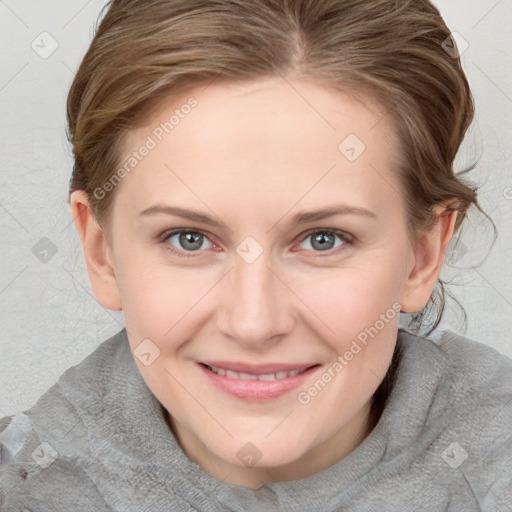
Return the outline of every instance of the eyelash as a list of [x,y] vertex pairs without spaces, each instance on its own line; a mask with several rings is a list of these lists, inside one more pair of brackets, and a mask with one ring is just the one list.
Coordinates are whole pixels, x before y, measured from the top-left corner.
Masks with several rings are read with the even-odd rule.
[[[340,238],[343,243],[342,245],[332,249],[324,251],[312,251],[318,253],[322,252],[327,256],[307,256],[312,258],[333,256],[332,255],[344,249],[345,246],[350,245],[355,245],[356,241],[355,237],[343,231],[327,228],[325,229],[314,229],[302,234],[300,239],[299,244],[303,242],[314,234],[325,234],[334,235]],[[200,253],[202,250],[192,251],[180,251],[168,243],[169,238],[177,234],[184,233],[189,233],[200,234],[206,238],[214,245],[207,234],[200,230],[196,229],[173,229],[175,230],[166,231],[157,237],[157,242],[163,245],[165,250],[170,252],[174,255],[181,258],[194,258],[196,253]]]

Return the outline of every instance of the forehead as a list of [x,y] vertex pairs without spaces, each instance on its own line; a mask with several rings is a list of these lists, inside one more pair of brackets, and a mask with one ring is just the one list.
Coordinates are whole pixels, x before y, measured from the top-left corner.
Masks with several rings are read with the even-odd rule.
[[[192,96],[199,103],[186,122],[180,123],[179,130],[184,137],[193,140],[193,133],[218,141],[223,139],[236,140],[250,146],[256,137],[267,142],[275,141],[284,145],[283,150],[287,148],[287,143],[293,144],[301,138],[308,141],[308,146],[318,145],[324,140],[326,146],[338,141],[348,129],[363,139],[371,139],[370,133],[388,114],[375,100],[348,92],[326,87],[313,82],[276,77],[249,82],[223,82],[195,88],[155,104],[151,112],[149,124],[155,126],[163,119],[169,119],[169,114],[184,107]],[[393,137],[386,121],[378,132]],[[272,146],[266,146],[267,152]],[[338,149],[335,143],[334,150]]]
[[249,197],[265,202],[288,199],[289,206],[300,199],[304,206],[310,201],[315,202],[320,197],[336,199],[348,188],[353,198],[374,203],[400,200],[396,166],[398,147],[388,114],[383,107],[374,101],[303,80],[295,80],[279,77],[250,82],[218,83],[190,89],[154,104],[143,126],[131,131],[125,142],[125,158],[150,137],[156,145],[126,180],[136,194],[135,201],[160,202],[164,191],[176,190],[177,176],[185,178],[189,189],[211,197],[212,190],[229,196],[232,204],[237,202],[236,194],[242,204]]

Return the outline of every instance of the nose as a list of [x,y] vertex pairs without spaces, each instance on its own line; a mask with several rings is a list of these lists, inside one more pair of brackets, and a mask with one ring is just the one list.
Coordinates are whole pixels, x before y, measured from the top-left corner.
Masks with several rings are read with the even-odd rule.
[[276,271],[271,268],[271,262],[264,252],[256,261],[249,263],[237,255],[234,264],[233,268],[221,286],[223,295],[221,302],[222,306],[217,310],[218,328],[223,335],[233,339],[239,344],[252,349],[264,349],[278,341],[292,331],[295,321],[293,310],[293,295],[283,283],[283,279]]

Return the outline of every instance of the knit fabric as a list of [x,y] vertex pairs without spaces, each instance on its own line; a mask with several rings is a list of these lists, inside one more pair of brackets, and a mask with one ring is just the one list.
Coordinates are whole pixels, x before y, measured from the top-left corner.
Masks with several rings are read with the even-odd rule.
[[218,481],[185,455],[166,423],[162,407],[142,379],[129,348],[125,329],[102,344],[78,365],[67,370],[33,407],[17,415],[0,419],[0,511],[5,512],[86,512],[243,511],[286,511],[323,512],[344,510],[373,512],[454,511],[512,511],[512,360],[489,347],[450,331],[445,331],[436,341],[399,332],[403,349],[396,381],[377,425],[366,439],[349,455],[331,467],[304,479],[268,484],[256,490]]

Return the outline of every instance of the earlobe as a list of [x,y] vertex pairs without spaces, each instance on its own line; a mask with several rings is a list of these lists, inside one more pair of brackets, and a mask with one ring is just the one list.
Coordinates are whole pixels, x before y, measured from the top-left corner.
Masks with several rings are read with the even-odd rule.
[[441,273],[445,258],[445,254],[454,232],[454,228],[458,212],[449,210],[440,205],[433,209],[436,216],[435,223],[430,230],[421,234],[414,250],[414,266],[409,274],[403,290],[401,303],[403,312],[412,313],[420,311],[426,306]]
[[98,302],[107,309],[115,311],[123,309],[114,267],[109,256],[111,249],[104,233],[98,223],[92,211],[87,195],[84,191],[73,191],[70,197],[70,203],[75,226],[79,235],[86,263],[91,286]]

